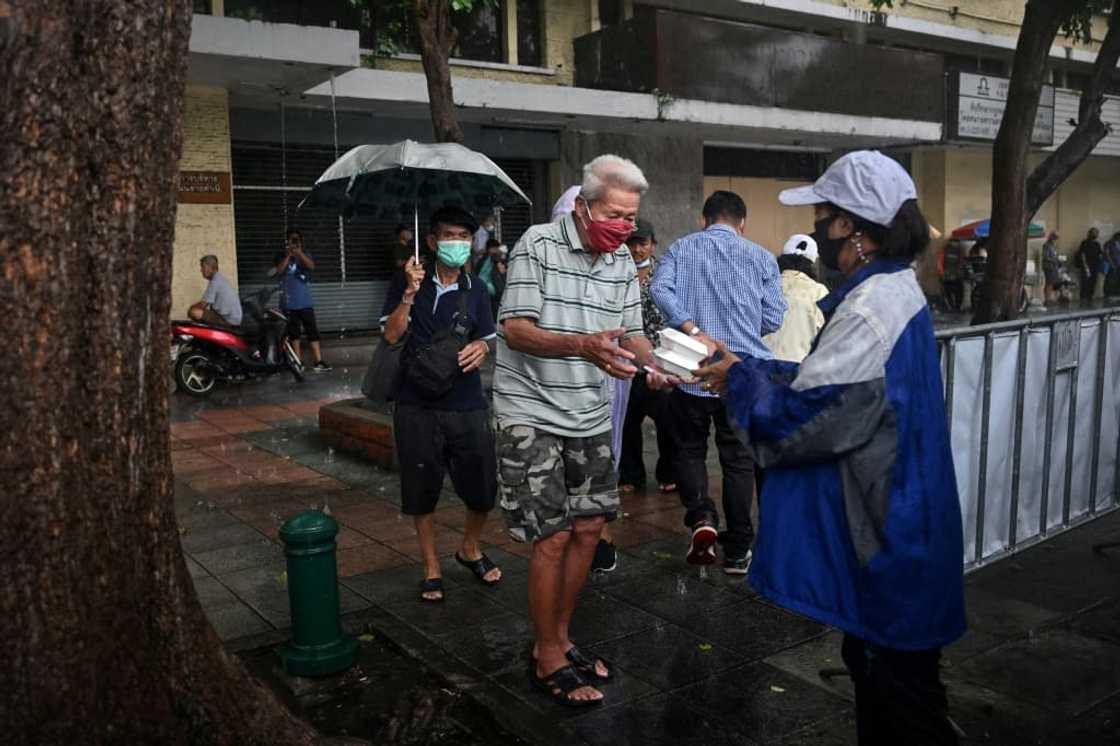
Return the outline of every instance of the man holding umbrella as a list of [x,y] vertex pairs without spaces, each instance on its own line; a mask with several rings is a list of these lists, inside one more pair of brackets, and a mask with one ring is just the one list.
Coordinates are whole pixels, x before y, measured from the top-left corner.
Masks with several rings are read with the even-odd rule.
[[612,678],[614,673],[607,661],[583,651],[569,638],[569,625],[605,522],[616,517],[619,498],[612,456],[610,411],[603,387],[604,376],[631,379],[640,367],[648,368],[650,387],[665,387],[669,380],[653,368],[652,347],[644,334],[636,267],[624,243],[634,228],[641,196],[649,186],[638,166],[618,156],[603,155],[586,165],[574,210],[556,222],[530,227],[510,254],[505,295],[501,308],[494,399],[499,428],[497,440],[501,505],[512,537],[533,543],[530,561],[528,599],[536,638],[529,664],[533,684],[560,703],[575,707],[599,704],[604,696],[594,685]]

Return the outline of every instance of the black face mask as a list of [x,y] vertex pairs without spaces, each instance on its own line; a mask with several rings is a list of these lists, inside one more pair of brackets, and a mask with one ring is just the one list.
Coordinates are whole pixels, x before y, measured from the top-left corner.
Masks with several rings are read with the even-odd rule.
[[835,239],[829,238],[828,233],[830,226],[837,216],[830,216],[814,223],[814,230],[812,236],[817,244],[820,258],[824,266],[836,271],[840,270],[838,258],[841,251],[848,238],[846,237]]

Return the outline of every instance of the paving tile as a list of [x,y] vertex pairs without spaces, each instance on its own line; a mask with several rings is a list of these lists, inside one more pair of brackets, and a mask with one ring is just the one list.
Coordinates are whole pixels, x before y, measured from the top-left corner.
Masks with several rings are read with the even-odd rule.
[[372,539],[361,533],[343,525],[339,526],[339,530],[336,539],[336,545],[339,550],[349,549],[374,543]]
[[284,420],[289,420],[292,416],[292,412],[284,407],[276,405],[255,405],[242,408],[241,411],[244,415],[269,423],[273,423]]
[[255,543],[262,539],[261,533],[249,526],[239,521],[214,527],[197,527],[181,529],[180,541],[184,551],[194,555],[226,547],[231,547]]
[[281,484],[295,482],[305,482],[316,478],[320,475],[314,470],[298,464],[285,463],[266,467],[254,473],[255,478],[265,484]]
[[851,707],[849,702],[762,662],[757,662],[722,672],[702,682],[681,690],[675,694],[690,706],[707,714],[711,719],[724,722],[727,726],[760,743],[770,743],[812,724],[836,717]]
[[284,410],[288,412],[289,417],[271,423],[274,428],[290,431],[314,432],[318,433],[318,415],[291,416],[290,410]]
[[[420,583],[423,575],[423,569],[418,563],[407,564],[341,578],[340,582],[366,599],[379,605],[385,605],[390,602],[411,601],[418,599]],[[445,595],[451,596],[461,586],[455,578],[444,576]]]
[[855,714],[853,709],[845,712],[838,716],[815,723],[785,736],[778,743],[782,746],[857,746],[858,742]]
[[219,435],[195,438],[189,441],[195,449],[200,450],[208,448],[219,448],[223,446],[229,447],[242,442],[239,436],[227,433],[219,430]]
[[[439,556],[450,556],[460,549],[463,539],[462,534],[450,528],[445,528],[435,534],[435,548]],[[383,542],[388,546],[400,553],[405,555],[414,561],[420,562],[423,558],[417,538],[411,537]]]
[[332,514],[338,521],[357,528],[360,523],[376,523],[391,520],[398,520],[402,523],[412,524],[412,519],[401,515],[398,507],[382,500],[370,497],[365,500],[333,509]]
[[[345,520],[344,524],[376,540],[388,543],[405,540],[411,540],[415,542],[416,532],[414,522],[411,516],[404,516],[399,514],[391,518],[376,520],[364,520],[360,518],[352,518]],[[436,526],[437,536],[442,533],[451,529]],[[389,506],[395,511],[395,506]]]
[[317,432],[296,432],[280,429],[273,429],[265,431],[246,433],[243,439],[259,447],[282,456],[293,457],[316,453],[325,450],[326,446],[319,436]]
[[282,551],[280,546],[261,537],[259,541],[233,546],[229,546],[198,553],[191,556],[213,575],[218,576],[250,568],[263,566],[282,558]]
[[624,744],[647,746],[749,746],[753,743],[741,735],[690,707],[679,698],[662,695],[644,699],[629,707],[606,707],[588,712],[572,722],[571,727],[591,746],[617,746]]
[[[532,639],[532,625],[526,617],[494,608],[493,615],[462,626],[456,625],[436,631],[432,636],[443,647],[457,657],[483,673],[492,674],[514,668],[524,677],[528,649]],[[448,589],[447,596],[453,592]]]
[[1067,625],[1070,629],[1083,635],[1093,637],[1115,643],[1120,645],[1120,600],[1114,600],[1105,602],[1094,608],[1073,618]]
[[[223,510],[204,503],[194,505],[184,510],[177,511],[176,516],[177,522],[181,532],[185,533],[185,530],[204,530],[234,525],[240,521]],[[205,496],[200,496],[205,500]]]
[[618,547],[623,548],[663,538],[670,534],[664,529],[646,524],[630,519],[619,520],[610,523],[610,533],[612,542]]
[[380,569],[402,565],[410,562],[409,558],[381,544],[373,543],[339,550],[336,555],[338,572],[340,578],[369,572]]
[[223,431],[211,424],[206,422],[196,420],[187,422],[176,422],[171,424],[170,429],[171,434],[178,439],[186,441],[196,440],[202,438],[210,438],[223,435]]
[[1116,695],[1101,703],[1085,714],[1069,721],[1053,727],[1050,744],[1075,744],[1087,746],[1115,746],[1120,740],[1120,695]]
[[744,600],[731,605],[704,613],[691,616],[685,626],[693,633],[704,637],[733,650],[747,660],[754,660],[767,657],[798,643],[805,642],[827,631],[824,625],[760,601]]
[[765,658],[766,663],[806,682],[854,702],[854,688],[849,676],[843,675],[822,679],[819,672],[826,669],[845,669],[840,653],[843,634],[835,629],[814,639],[792,647]]
[[973,656],[991,649],[1009,640],[1029,635],[1063,617],[1060,612],[971,587],[966,587],[966,612],[968,627],[963,637],[943,650],[945,657],[956,664]]
[[661,528],[673,533],[689,536],[690,532],[683,522],[684,511],[680,506],[667,510],[648,513],[635,517],[638,522]]
[[456,631],[510,613],[480,591],[460,586],[453,592],[446,593],[443,603],[424,602],[419,599],[419,577],[416,582],[416,594],[411,597],[391,599],[384,605],[386,609],[430,637]]
[[224,464],[216,458],[201,452],[193,450],[189,451],[179,451],[172,454],[172,469],[177,479],[183,480],[195,475],[212,470],[223,468]]
[[623,669],[666,692],[707,678],[717,672],[741,664],[743,660],[733,652],[687,632],[676,625],[666,623],[629,636],[594,645],[590,649],[604,656]]
[[298,463],[320,473],[351,485],[378,485],[382,478],[380,471],[375,469],[372,464],[357,460],[340,454],[328,452],[313,452],[293,457]]
[[[1064,629],[1051,629],[1027,639],[1013,641],[970,659],[954,669],[954,676],[1069,715],[1076,715],[1120,691],[1120,646],[1099,640],[1082,636]],[[1040,666],[1045,666],[1045,675],[1041,674]]]
[[189,574],[192,578],[208,577],[209,575],[207,571],[197,562],[188,556],[184,555],[184,559],[186,563]]
[[1044,608],[1069,613],[1091,608],[1105,598],[1116,598],[1120,592],[1120,559],[1097,555],[1085,549],[1063,550],[1060,544],[1045,542],[977,572],[970,579],[970,586],[998,595],[1016,599]]
[[[188,481],[192,488],[199,492],[207,495],[209,499],[214,500],[215,493],[221,493],[225,494],[244,486],[255,484],[256,480],[252,476],[239,473],[227,467],[220,473],[206,473],[202,476],[190,477]],[[217,503],[222,504],[228,502],[228,499]]]
[[662,618],[681,623],[688,623],[699,616],[705,616],[723,607],[741,601],[738,596],[700,581],[694,570],[669,573],[657,572],[645,574],[628,581],[609,586],[605,592]]
[[1090,742],[1052,740],[1051,733],[1060,723],[1068,721],[1068,718],[1010,696],[946,676],[943,671],[949,703],[949,716],[966,735],[964,743],[990,744],[994,746],[1042,746],[1052,744],[1081,744]]
[[293,501],[279,501],[273,504],[247,507],[236,507],[229,510],[232,515],[244,523],[252,527],[262,534],[274,540],[278,540],[278,530],[283,523],[293,516],[308,509],[308,505]]
[[218,580],[210,576],[195,577],[193,582],[195,591],[204,609],[236,603],[238,598]]
[[239,602],[212,608],[206,610],[206,616],[208,620],[220,639],[224,642],[261,633],[271,629],[270,625],[247,605]]
[[602,642],[627,636],[647,629],[651,629],[663,623],[661,619],[638,608],[598,591],[585,589],[581,595],[570,625],[570,638],[581,646],[589,646]]

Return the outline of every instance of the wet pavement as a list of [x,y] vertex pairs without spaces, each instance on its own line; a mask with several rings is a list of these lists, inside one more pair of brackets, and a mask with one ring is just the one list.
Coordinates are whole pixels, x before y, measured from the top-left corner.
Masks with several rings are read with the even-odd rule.
[[[282,379],[223,388],[201,403],[178,393],[172,397],[172,453],[183,546],[201,601],[217,632],[232,650],[250,651],[285,639],[289,622],[283,560],[275,532],[285,518],[307,507],[327,510],[341,523],[338,558],[344,626],[356,635],[371,630],[491,712],[500,731],[533,744],[855,744],[851,686],[845,676],[822,680],[819,670],[840,666],[838,632],[760,600],[743,580],[685,565],[686,538],[676,495],[638,494],[623,497],[623,517],[611,526],[622,553],[618,571],[590,581],[573,622],[573,639],[612,660],[619,676],[604,688],[606,704],[586,711],[557,706],[531,688],[527,675],[527,547],[510,541],[496,515],[483,534],[486,552],[503,568],[504,580],[495,588],[484,588],[450,558],[462,537],[463,507],[448,488],[436,516],[448,600],[439,606],[417,601],[421,571],[411,521],[399,515],[398,476],[327,448],[317,437],[316,412],[324,402],[356,396],[369,345],[327,349],[336,371],[310,376],[302,386]],[[1098,541],[1120,541],[1119,511],[968,576],[969,634],[946,651],[944,669],[955,720],[967,735],[964,744],[1120,744],[1120,548],[1099,554],[1089,548]]]

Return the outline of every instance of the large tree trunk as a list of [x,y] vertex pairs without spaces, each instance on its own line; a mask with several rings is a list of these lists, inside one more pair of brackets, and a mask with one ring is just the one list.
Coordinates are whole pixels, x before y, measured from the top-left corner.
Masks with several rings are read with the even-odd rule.
[[0,275],[0,313],[7,330],[0,362],[0,467],[4,491],[0,530],[0,621],[5,681],[0,690],[0,730],[6,743],[237,744],[300,744],[315,741],[314,731],[295,719],[224,651],[201,611],[182,557],[173,506],[168,433],[169,291],[184,78],[191,13],[191,0],[0,0]]
[[1071,13],[1076,0],[1028,0],[1016,48],[1006,107],[993,148],[992,212],[985,288],[974,311],[974,323],[985,323],[1010,319],[1016,315],[1024,276],[1028,220],[1026,197],[1026,180],[1032,133],[1045,73],[1050,48],[1062,23]]
[[420,40],[422,63],[426,77],[434,135],[437,142],[462,142],[464,138],[457,121],[452,88],[450,67],[448,61],[457,39],[457,32],[450,22],[450,3],[445,0],[415,0],[415,10]]
[[1074,129],[1064,142],[1036,168],[1027,180],[1027,216],[1028,220],[1040,209],[1042,205],[1088,156],[1099,143],[1110,131],[1110,127],[1102,121],[1101,115],[1106,85],[1114,74],[1120,54],[1120,3],[1116,3],[1110,15],[1108,31],[1098,51],[1089,83],[1081,93],[1078,120]]

